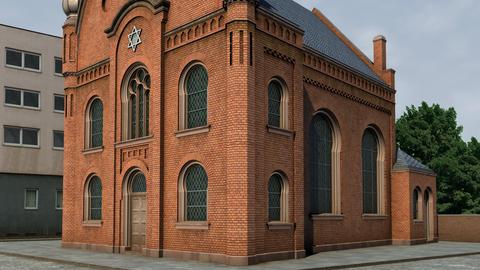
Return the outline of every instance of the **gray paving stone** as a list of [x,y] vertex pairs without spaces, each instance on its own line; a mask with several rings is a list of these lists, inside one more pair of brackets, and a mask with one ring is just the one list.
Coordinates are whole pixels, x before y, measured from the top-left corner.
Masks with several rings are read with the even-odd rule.
[[[426,245],[410,246],[388,246],[320,253],[304,259],[272,262],[248,267],[231,267],[219,264],[206,263],[191,261],[178,261],[169,259],[105,253],[99,253],[81,250],[61,248],[60,241],[37,241],[35,242],[0,242],[0,253],[39,257],[57,261],[64,261],[124,269],[156,269],[160,270],[167,269],[178,270],[182,269],[245,270],[276,269],[319,269],[329,267],[347,267],[353,265],[427,258],[443,256],[457,256],[463,254],[480,254],[480,244],[474,243],[464,243],[444,242]],[[475,256],[472,262],[464,267],[475,267]],[[378,268],[382,269],[394,269],[392,268]],[[470,270],[479,268],[466,268]],[[456,267],[454,262],[451,267]]]

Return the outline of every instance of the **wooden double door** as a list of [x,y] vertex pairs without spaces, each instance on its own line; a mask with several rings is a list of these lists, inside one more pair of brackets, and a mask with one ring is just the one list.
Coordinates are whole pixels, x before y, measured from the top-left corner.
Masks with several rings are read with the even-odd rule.
[[147,212],[146,193],[131,193],[130,198],[130,242],[131,250],[141,252],[145,246],[146,236],[146,218]]

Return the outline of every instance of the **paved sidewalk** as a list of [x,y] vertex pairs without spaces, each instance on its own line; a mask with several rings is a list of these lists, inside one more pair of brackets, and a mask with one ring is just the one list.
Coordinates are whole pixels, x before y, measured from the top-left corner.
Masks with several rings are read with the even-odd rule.
[[0,242],[0,254],[32,258],[39,260],[65,263],[79,267],[87,267],[101,269],[175,269],[193,269],[236,270],[283,269],[337,269],[412,261],[480,254],[480,244],[470,243],[441,242],[436,244],[413,246],[388,246],[320,253],[304,259],[273,262],[246,267],[230,267],[224,265],[191,261],[178,261],[170,259],[103,253],[98,253],[74,249],[62,249],[59,241],[35,241],[33,242]]

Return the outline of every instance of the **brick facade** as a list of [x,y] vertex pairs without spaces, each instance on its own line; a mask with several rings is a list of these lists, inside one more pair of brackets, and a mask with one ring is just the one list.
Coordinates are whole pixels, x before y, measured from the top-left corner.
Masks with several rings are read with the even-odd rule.
[[[64,247],[79,247],[111,252],[127,252],[129,248],[126,233],[125,177],[132,170],[141,170],[147,178],[147,202],[145,255],[183,258],[242,265],[271,260],[304,257],[307,253],[344,248],[391,244],[394,212],[410,211],[409,206],[396,207],[392,205],[396,197],[391,171],[395,160],[395,96],[393,72],[366,59],[362,60],[385,81],[381,83],[303,47],[303,31],[293,24],[257,7],[255,1],[111,0],[101,1],[82,1],[78,14],[72,14],[64,25],[66,93],[63,242]],[[328,112],[338,123],[341,135],[340,169],[341,215],[310,217],[309,129],[313,114],[320,111]],[[130,68],[140,62],[151,76],[149,137],[126,141],[122,135],[122,93],[123,81]],[[362,161],[361,148],[363,132],[369,127],[374,128],[383,138],[384,158],[383,215],[371,216],[362,215]],[[202,63],[208,72],[208,126],[200,130],[179,131],[179,85],[185,68],[196,62]],[[200,226],[186,226],[178,221],[179,178],[183,168],[192,161],[200,162],[208,175],[208,223]],[[273,172],[281,172],[288,181],[288,222],[279,227],[268,223],[268,181]],[[288,90],[288,129],[280,130],[267,127],[268,103],[267,89],[271,78],[280,78]],[[103,104],[103,148],[84,149],[86,108],[93,97],[99,97]],[[85,221],[85,184],[92,173],[102,178],[102,221],[96,222]],[[134,26],[141,30],[142,42],[135,51],[128,48],[128,37]],[[385,48],[375,46],[376,54],[385,54]],[[326,19],[318,12],[319,20]]]

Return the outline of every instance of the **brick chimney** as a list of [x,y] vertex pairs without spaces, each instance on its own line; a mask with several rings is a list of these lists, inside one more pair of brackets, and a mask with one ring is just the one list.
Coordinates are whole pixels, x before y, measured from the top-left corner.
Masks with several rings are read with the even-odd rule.
[[387,43],[386,39],[383,35],[379,35],[375,37],[373,41],[374,45],[374,67],[379,71],[385,71],[387,66],[386,63],[386,43]]

